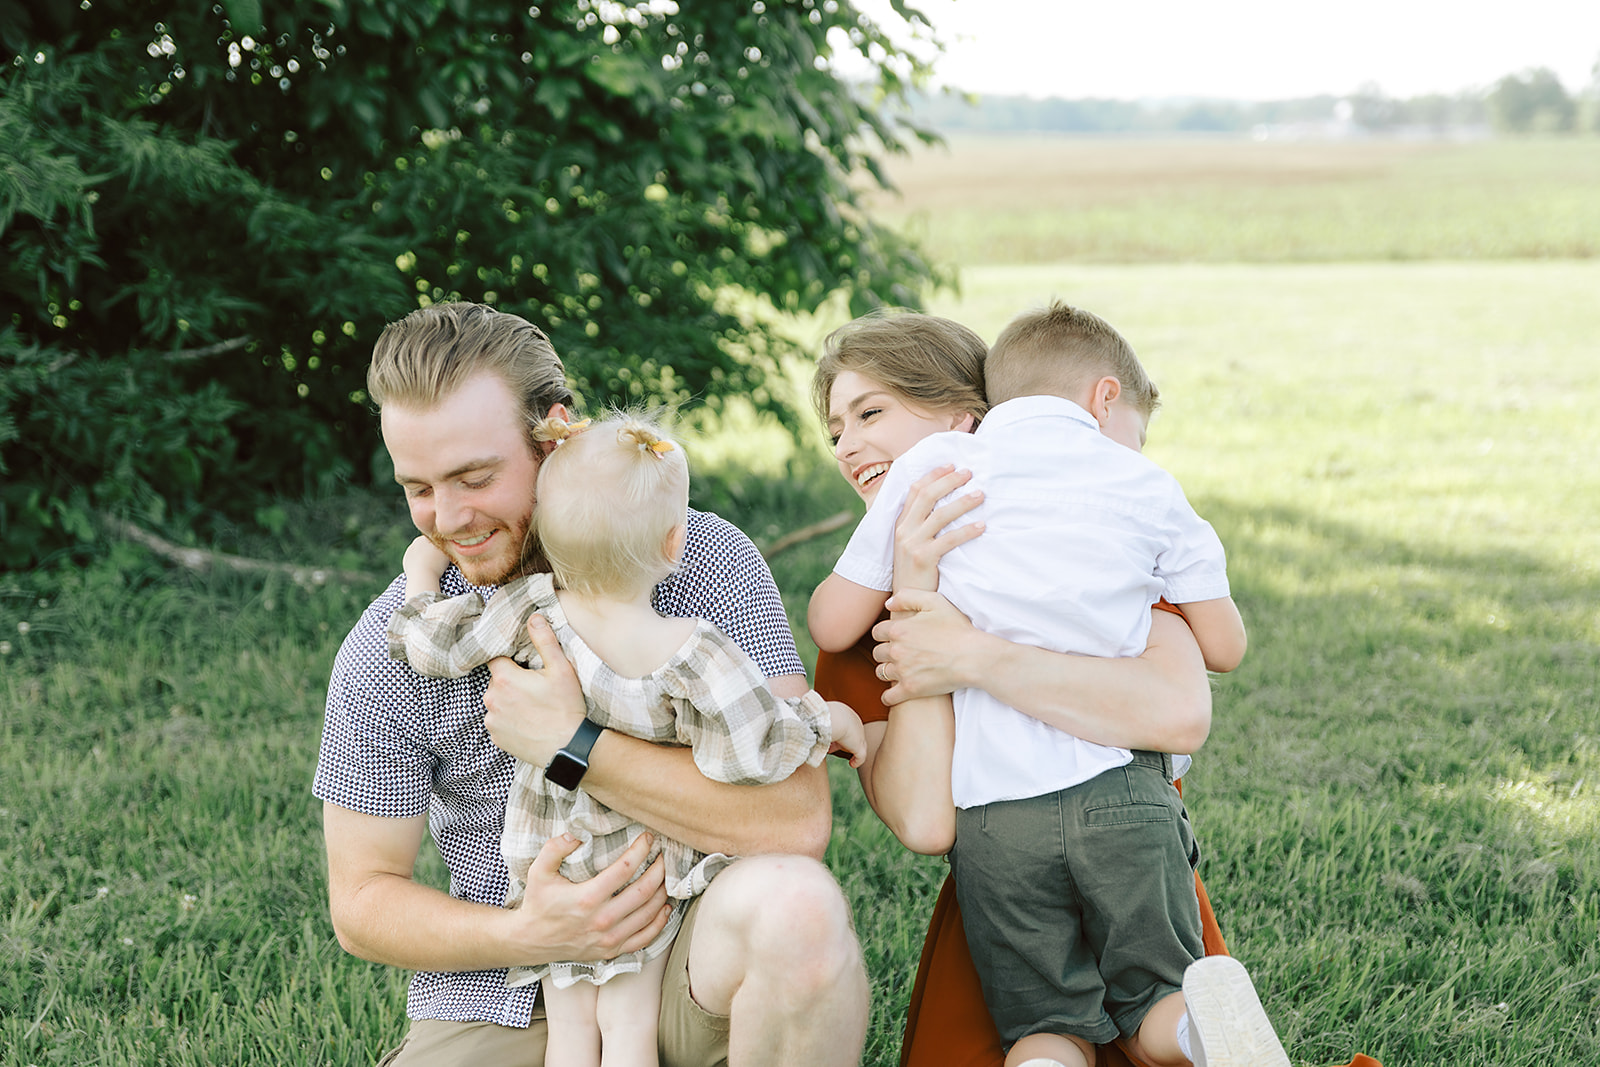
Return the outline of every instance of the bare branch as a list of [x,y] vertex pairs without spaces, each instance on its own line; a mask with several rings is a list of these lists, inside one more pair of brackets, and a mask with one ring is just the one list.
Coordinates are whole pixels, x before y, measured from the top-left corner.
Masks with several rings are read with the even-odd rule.
[[245,335],[198,348],[173,350],[165,355],[167,360],[175,362],[187,362],[206,358],[242,348],[252,342],[252,337]]
[[817,522],[792,531],[778,538],[763,553],[764,558],[769,559],[793,546],[824,535],[847,525],[854,517],[852,512],[844,511]]
[[330,581],[357,582],[361,583],[383,581],[380,576],[364,572],[309,567],[286,563],[253,559],[214,551],[177,545],[126,520],[107,518],[107,523],[118,534],[145,547],[164,559],[196,572],[222,569],[240,573],[282,574],[300,585],[319,586]]

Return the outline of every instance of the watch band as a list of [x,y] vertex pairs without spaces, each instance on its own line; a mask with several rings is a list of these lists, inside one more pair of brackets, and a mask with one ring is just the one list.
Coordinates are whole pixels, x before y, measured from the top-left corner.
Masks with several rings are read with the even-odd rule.
[[569,790],[577,788],[588,768],[588,759],[593,746],[603,729],[601,725],[586,717],[567,744],[557,752],[545,769],[546,780]]

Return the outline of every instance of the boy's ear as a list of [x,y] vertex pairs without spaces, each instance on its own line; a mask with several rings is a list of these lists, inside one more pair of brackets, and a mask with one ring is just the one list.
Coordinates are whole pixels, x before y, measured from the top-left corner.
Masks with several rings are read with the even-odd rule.
[[969,433],[973,431],[975,423],[975,418],[971,412],[963,412],[956,416],[952,416],[953,422],[951,429],[955,431]]
[[1116,401],[1122,391],[1119,379],[1111,375],[1107,375],[1098,380],[1094,385],[1090,400],[1090,412],[1102,426],[1108,421],[1110,414],[1110,405]]

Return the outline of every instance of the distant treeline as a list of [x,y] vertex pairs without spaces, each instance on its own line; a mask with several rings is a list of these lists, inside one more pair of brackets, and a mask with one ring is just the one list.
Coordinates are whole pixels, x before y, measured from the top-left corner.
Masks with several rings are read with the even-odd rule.
[[1419,131],[1493,130],[1505,133],[1600,131],[1600,96],[1595,85],[1577,95],[1570,94],[1552,71],[1536,69],[1502,78],[1489,90],[1399,98],[1388,96],[1374,85],[1343,95],[1328,94],[1278,101],[1254,102],[1208,99],[1172,99],[1137,101],[1096,98],[1064,99],[997,95],[973,97],[955,93],[918,94],[911,99],[914,121],[942,132],[1052,132],[1088,134],[1165,133],[1224,134],[1324,126],[1331,132],[1387,134]]

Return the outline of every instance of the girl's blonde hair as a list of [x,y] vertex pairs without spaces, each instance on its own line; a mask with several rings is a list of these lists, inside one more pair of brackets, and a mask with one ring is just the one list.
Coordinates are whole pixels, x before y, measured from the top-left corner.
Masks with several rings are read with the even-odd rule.
[[687,521],[689,475],[685,455],[659,425],[638,414],[618,412],[600,421],[570,424],[547,417],[532,427],[535,441],[558,441],[558,446],[542,461],[537,481],[533,529],[558,585],[582,595],[621,597],[652,587],[675,571],[678,561],[670,534]]
[[840,372],[856,372],[896,392],[915,405],[931,412],[970,412],[978,423],[990,408],[984,392],[984,364],[989,348],[975,332],[951,320],[901,309],[879,309],[836,329],[826,338],[813,383],[813,402],[825,426],[830,418],[831,390]]

